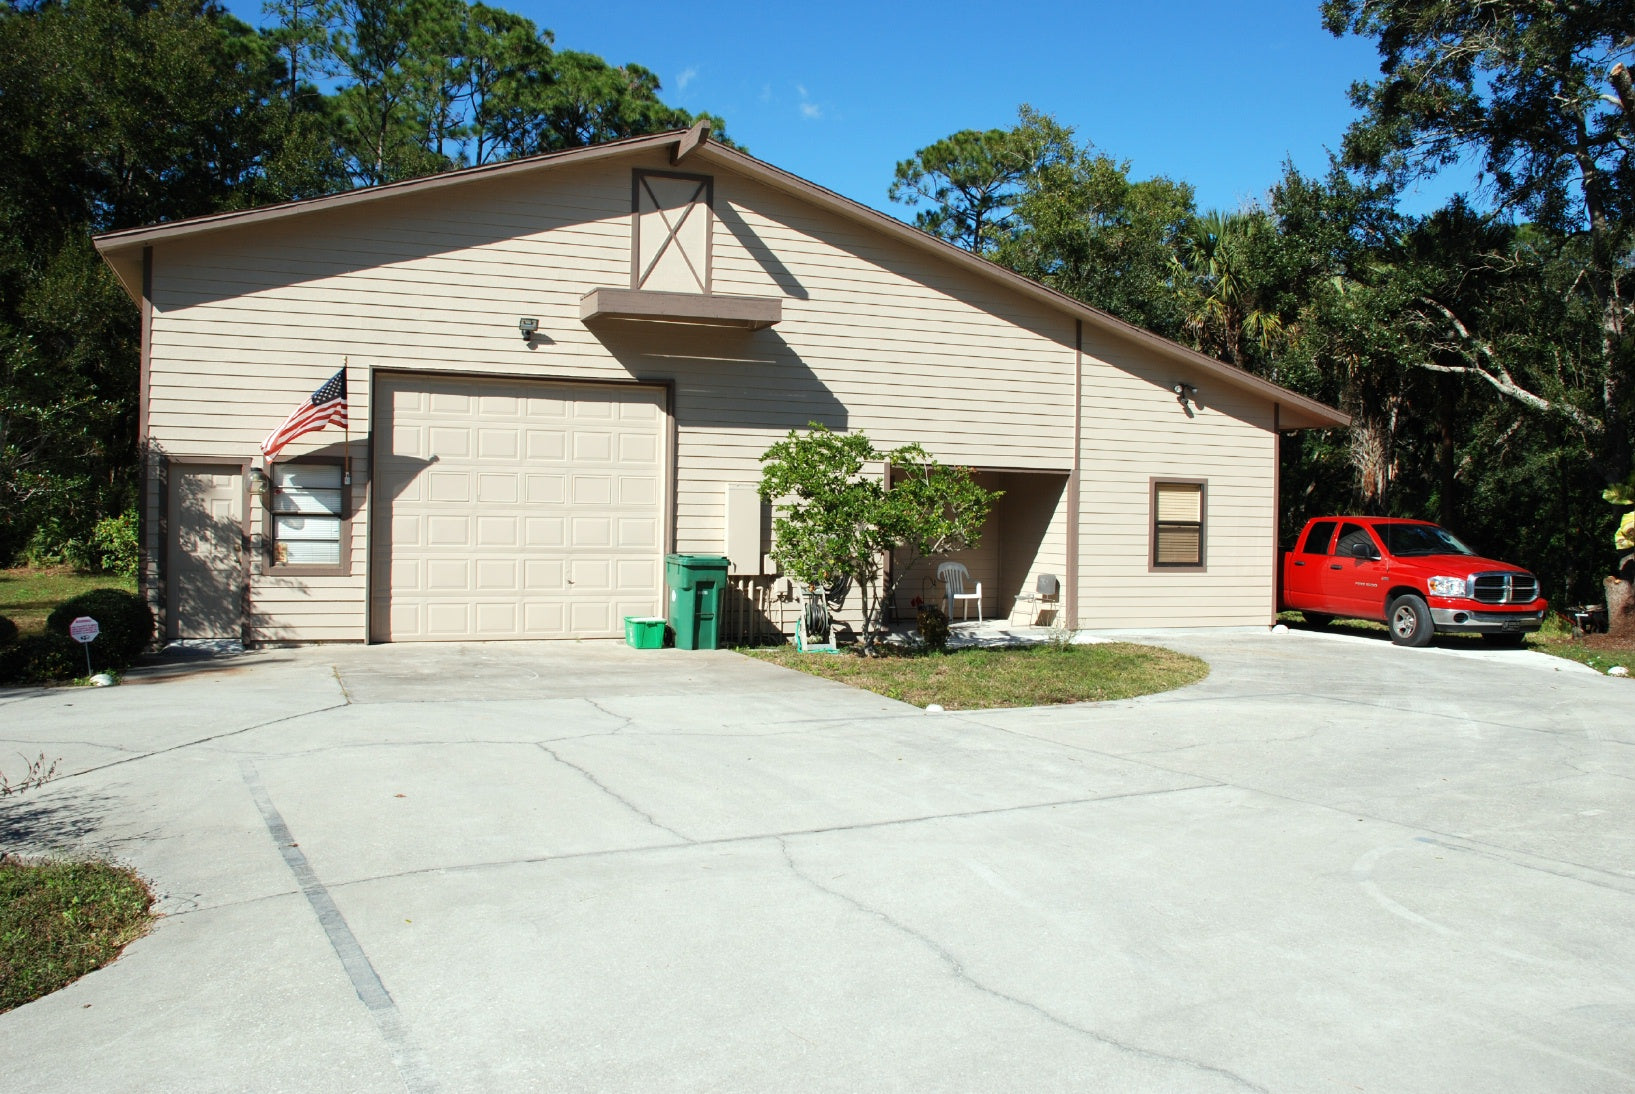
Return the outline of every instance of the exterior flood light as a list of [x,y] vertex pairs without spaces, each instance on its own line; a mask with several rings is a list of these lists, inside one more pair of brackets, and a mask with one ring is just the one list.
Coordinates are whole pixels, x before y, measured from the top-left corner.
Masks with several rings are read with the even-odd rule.
[[1171,390],[1177,397],[1178,402],[1185,408],[1188,403],[1189,398],[1195,401],[1197,396],[1197,387],[1192,385],[1178,382],[1172,385]]
[[536,318],[521,318],[518,322],[518,328],[524,341],[530,342],[534,333],[538,330],[539,322]]

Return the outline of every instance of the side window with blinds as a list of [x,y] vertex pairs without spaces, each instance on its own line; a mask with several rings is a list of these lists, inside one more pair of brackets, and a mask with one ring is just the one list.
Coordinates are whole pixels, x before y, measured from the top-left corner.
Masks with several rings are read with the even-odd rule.
[[340,463],[292,462],[272,466],[269,504],[268,539],[272,567],[345,573],[349,546],[344,507],[343,469]]
[[1205,507],[1206,483],[1202,481],[1167,481],[1154,479],[1152,485],[1152,567],[1156,569],[1203,569],[1205,564]]

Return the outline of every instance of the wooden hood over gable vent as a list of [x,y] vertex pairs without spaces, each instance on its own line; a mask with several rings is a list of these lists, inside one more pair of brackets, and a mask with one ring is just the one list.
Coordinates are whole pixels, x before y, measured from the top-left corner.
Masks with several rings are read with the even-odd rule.
[[629,290],[609,287],[590,290],[581,300],[581,320],[637,320],[762,329],[781,319],[781,299],[722,295],[711,292],[714,182],[712,176],[638,169],[633,172],[631,284]]

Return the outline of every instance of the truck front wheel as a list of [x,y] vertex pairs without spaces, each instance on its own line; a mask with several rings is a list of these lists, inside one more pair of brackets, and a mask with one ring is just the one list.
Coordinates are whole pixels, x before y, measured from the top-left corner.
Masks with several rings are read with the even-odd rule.
[[1434,635],[1434,626],[1428,605],[1422,597],[1414,594],[1403,594],[1392,600],[1387,611],[1387,621],[1393,643],[1409,647],[1423,647],[1429,645]]

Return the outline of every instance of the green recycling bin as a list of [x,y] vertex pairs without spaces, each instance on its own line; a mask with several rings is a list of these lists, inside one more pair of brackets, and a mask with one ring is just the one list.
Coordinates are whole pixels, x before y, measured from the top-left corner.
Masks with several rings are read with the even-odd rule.
[[729,559],[718,555],[667,554],[665,558],[665,577],[669,592],[667,620],[675,635],[675,648],[689,650],[718,648],[720,611],[726,587]]

